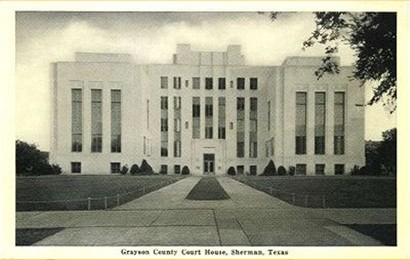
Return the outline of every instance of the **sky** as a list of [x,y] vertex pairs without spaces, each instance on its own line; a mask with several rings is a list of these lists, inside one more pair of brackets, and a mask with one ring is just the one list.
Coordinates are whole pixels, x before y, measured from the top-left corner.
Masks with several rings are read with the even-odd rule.
[[[57,12],[16,12],[16,60],[16,86],[15,90],[16,96],[16,138],[36,145],[42,150],[48,151],[50,146],[50,63],[58,61],[74,61],[74,52],[97,52],[130,53],[137,64],[152,63],[171,63],[178,43],[189,43],[196,51],[225,51],[228,44],[240,44],[247,65],[280,65],[287,56],[322,56],[324,52],[320,45],[303,51],[302,43],[314,28],[314,19],[311,13],[294,12],[281,14],[275,22],[271,22],[268,15],[254,12],[226,12],[222,13],[208,12]],[[391,114],[380,104],[371,106],[366,106],[365,136],[366,140],[381,140],[381,132],[396,126],[396,113]],[[341,45],[339,53],[342,65],[351,65],[355,59],[353,51],[347,45]],[[365,91],[367,101],[371,96],[371,87],[367,86]]]

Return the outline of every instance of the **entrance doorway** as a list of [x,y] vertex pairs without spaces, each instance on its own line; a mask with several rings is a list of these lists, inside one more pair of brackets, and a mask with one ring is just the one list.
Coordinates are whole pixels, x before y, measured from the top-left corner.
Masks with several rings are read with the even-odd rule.
[[204,154],[204,175],[214,175],[215,173],[214,167],[215,163],[215,155],[213,154]]

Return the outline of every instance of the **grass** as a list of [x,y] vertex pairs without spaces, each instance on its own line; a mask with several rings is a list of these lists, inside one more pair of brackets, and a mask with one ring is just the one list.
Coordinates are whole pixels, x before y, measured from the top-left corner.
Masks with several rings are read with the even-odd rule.
[[[105,209],[105,203],[104,197],[107,196],[107,208],[115,207],[118,203],[117,194],[121,194],[119,204],[122,204],[143,195],[142,188],[145,187],[145,194],[182,179],[178,176],[132,176],[110,175],[61,175],[59,176],[21,177],[16,178],[16,211],[22,211],[45,210],[84,210],[88,208],[88,197],[95,198],[91,200],[91,209]],[[38,203],[20,203],[25,201],[33,201]]]
[[345,225],[357,231],[373,238],[381,242],[385,245],[390,246],[396,246],[397,244],[396,231],[396,225],[394,224],[353,224],[349,225]]
[[[305,206],[307,195],[308,207],[321,207],[323,206],[331,208],[396,208],[396,178],[386,177],[341,176],[273,176],[267,177],[263,176],[236,176],[234,178],[264,192],[270,193],[272,187],[273,196],[296,205]],[[292,197],[292,193],[297,195]],[[325,197],[325,202],[322,201]]]
[[25,228],[23,229],[16,229],[16,246],[28,246],[33,244],[49,236],[59,232],[63,230],[65,228]]
[[189,193],[186,198],[186,199],[191,200],[225,200],[230,198],[229,196],[220,184],[218,180],[214,177],[203,177],[194,187]]

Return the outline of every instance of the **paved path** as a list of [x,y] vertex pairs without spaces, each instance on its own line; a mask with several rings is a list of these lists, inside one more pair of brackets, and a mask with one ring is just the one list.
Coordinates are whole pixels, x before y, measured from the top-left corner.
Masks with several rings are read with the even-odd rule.
[[43,228],[64,227],[65,229],[38,242],[34,245],[88,246],[121,245],[137,246],[148,245],[169,246],[173,245],[222,246],[254,245],[287,246],[350,246],[359,245],[363,246],[380,245],[380,242],[344,226],[341,224],[395,224],[396,214],[394,209],[309,209],[293,206],[227,177],[217,177],[222,186],[232,199],[217,201],[193,201],[184,199],[189,192],[200,179],[200,177],[188,177],[178,182],[146,195],[112,210],[96,211],[17,212],[16,224],[17,228]]

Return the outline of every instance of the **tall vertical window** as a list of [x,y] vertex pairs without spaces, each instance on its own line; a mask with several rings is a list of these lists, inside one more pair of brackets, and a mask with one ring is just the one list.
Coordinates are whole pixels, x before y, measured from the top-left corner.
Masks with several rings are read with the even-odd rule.
[[226,88],[226,78],[218,78],[218,89],[223,90]]
[[243,90],[245,87],[245,78],[239,77],[241,78],[237,78],[237,89],[239,90]]
[[193,89],[200,89],[200,78],[198,77],[193,77],[192,80],[192,85]]
[[121,151],[121,90],[111,90],[111,152],[116,153],[120,153]]
[[242,158],[244,157],[245,143],[245,127],[244,123],[245,117],[245,98],[237,98],[237,156],[238,158]]
[[[82,150],[82,89],[73,89],[71,90],[72,98],[72,152],[81,152]],[[83,83],[77,82],[76,82],[78,86]]]
[[209,77],[205,78],[205,89],[211,90],[212,88],[213,90],[213,78]]
[[270,131],[271,123],[271,103],[269,100],[267,104],[268,109],[267,122],[267,127],[268,131]]
[[296,92],[296,119],[295,140],[295,153],[298,154],[306,154],[306,121],[307,93],[305,92]]
[[195,139],[199,139],[200,137],[200,98],[198,97],[193,97],[192,100],[192,115],[193,119],[192,126],[192,138]]
[[334,97],[334,154],[336,155],[340,155],[344,154],[345,147],[344,140],[345,133],[344,126],[345,122],[344,116],[345,118],[345,96],[344,92],[335,92]]
[[256,78],[250,78],[250,89],[253,90],[257,90],[258,86],[258,79]]
[[174,97],[174,157],[181,157],[181,97]]
[[91,152],[102,152],[102,90],[100,89],[92,89],[91,92],[91,134],[92,138],[91,143]]
[[315,93],[315,154],[325,154],[325,127],[326,103],[326,99],[325,92],[319,92]]
[[161,106],[160,104],[161,110],[161,126],[160,124],[161,130],[161,149],[160,153],[161,157],[167,157],[168,155],[168,97],[162,96],[161,97]]
[[150,127],[150,106],[149,101],[147,98],[146,105],[146,110],[147,116],[146,121],[147,119],[146,125],[147,123],[147,129],[151,128]]
[[161,76],[161,88],[163,89],[167,89],[168,87],[168,77],[164,76]]
[[226,102],[225,97],[219,97],[218,100],[218,139],[226,139]]
[[174,89],[180,89],[181,87],[181,77],[173,77],[173,85]]
[[257,115],[258,117],[257,112],[258,107],[257,98],[250,98],[250,112],[249,117],[250,121],[249,134],[249,157],[252,158],[256,158],[257,156]]
[[211,97],[206,97],[205,102],[205,138],[208,139],[212,139],[213,137],[213,98]]

